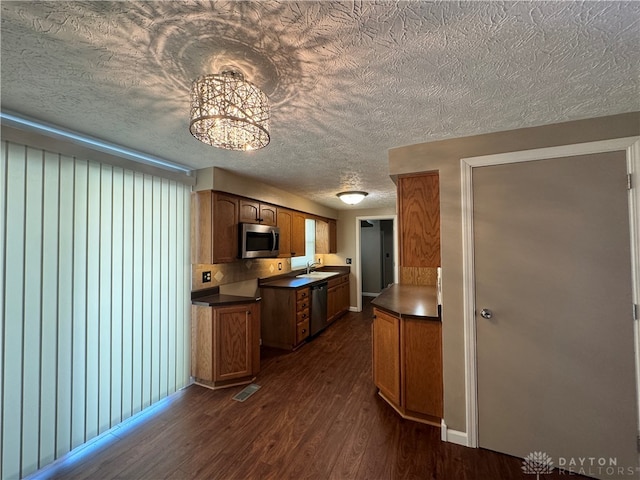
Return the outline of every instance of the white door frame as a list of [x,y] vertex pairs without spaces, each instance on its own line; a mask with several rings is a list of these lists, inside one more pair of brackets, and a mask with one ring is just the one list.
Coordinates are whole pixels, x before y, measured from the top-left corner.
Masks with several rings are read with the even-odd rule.
[[[476,346],[475,285],[473,215],[473,181],[472,172],[475,167],[496,165],[590,154],[617,151],[626,151],[627,171],[631,176],[633,187],[628,192],[632,278],[633,305],[630,305],[630,321],[632,321],[632,308],[635,304],[635,311],[640,310],[640,146],[640,136],[624,138],[499,154],[461,159],[462,212],[463,246],[463,291],[466,405],[466,446],[478,448],[477,360]],[[637,318],[634,322],[634,337],[636,380],[636,402],[640,419],[640,335]]]
[[357,216],[355,219],[356,245],[355,266],[355,271],[357,292],[356,305],[356,312],[362,312],[362,306],[361,257],[361,241],[360,222],[364,220],[393,220],[393,226],[394,250],[393,254],[394,258],[394,283],[398,283],[398,243],[397,220],[397,215],[371,215],[367,216]]

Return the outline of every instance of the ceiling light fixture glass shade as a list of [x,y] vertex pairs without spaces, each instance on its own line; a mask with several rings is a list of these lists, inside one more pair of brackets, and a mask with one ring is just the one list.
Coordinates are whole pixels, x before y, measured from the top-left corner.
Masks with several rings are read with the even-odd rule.
[[190,132],[197,139],[207,144],[220,148],[231,150],[255,150],[265,147],[270,141],[269,127],[270,111],[268,97],[257,86],[245,80],[241,73],[234,71],[225,71],[219,74],[210,74],[199,77],[193,83],[191,91]]
[[368,194],[367,192],[359,191],[350,191],[346,192],[342,192],[336,195],[346,204],[353,205],[357,204],[363,200]]

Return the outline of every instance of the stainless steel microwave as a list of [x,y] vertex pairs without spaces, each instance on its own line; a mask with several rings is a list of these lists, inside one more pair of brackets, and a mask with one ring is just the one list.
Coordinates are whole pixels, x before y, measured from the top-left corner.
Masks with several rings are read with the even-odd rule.
[[239,228],[239,253],[241,258],[270,258],[279,256],[279,228],[274,226],[244,223],[240,223]]

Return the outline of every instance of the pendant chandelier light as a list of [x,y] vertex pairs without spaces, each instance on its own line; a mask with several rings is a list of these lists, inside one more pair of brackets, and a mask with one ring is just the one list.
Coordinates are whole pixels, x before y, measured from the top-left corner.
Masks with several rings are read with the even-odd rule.
[[257,86],[245,80],[240,72],[228,70],[218,74],[210,74],[199,77],[193,83],[191,91],[190,132],[197,139],[209,145],[230,150],[255,150],[265,147],[270,142],[269,127],[270,111],[268,97]]
[[347,191],[336,194],[345,204],[353,205],[357,204],[363,200],[368,194],[367,192],[359,191]]

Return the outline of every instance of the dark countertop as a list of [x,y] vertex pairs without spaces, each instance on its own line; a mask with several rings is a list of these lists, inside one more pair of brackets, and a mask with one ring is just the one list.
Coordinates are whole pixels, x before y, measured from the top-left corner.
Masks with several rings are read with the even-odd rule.
[[219,293],[219,287],[215,287],[204,290],[191,292],[191,301],[192,305],[203,306],[219,306],[243,304],[248,303],[258,302],[262,299],[259,297],[250,297],[222,294]]
[[261,279],[259,283],[259,287],[270,288],[300,288],[310,286],[319,283],[326,282],[341,275],[348,274],[350,273],[350,267],[332,266],[334,267],[327,267],[317,270],[323,272],[334,272],[336,275],[325,278],[297,278],[295,275],[305,272],[299,272],[281,276],[271,279],[272,278]]
[[248,303],[258,302],[262,299],[259,297],[248,297],[231,295],[221,294],[215,294],[196,298],[191,301],[192,305],[205,306],[220,306],[241,304]]
[[422,318],[432,320],[440,320],[439,310],[439,306],[437,302],[437,288],[434,286],[421,286],[393,284],[382,291],[371,303],[375,306],[393,313],[401,317],[405,317]]

